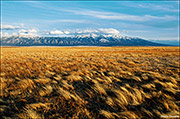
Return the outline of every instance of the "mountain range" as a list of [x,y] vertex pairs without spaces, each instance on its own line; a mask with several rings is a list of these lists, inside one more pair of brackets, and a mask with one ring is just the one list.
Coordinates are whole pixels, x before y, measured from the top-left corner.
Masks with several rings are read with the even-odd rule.
[[157,43],[142,39],[143,38],[134,37],[122,36],[117,34],[115,35],[103,35],[89,34],[85,34],[83,35],[78,35],[59,37],[31,37],[19,36],[3,37],[1,41],[1,45],[4,46],[167,46],[169,45],[158,43]]

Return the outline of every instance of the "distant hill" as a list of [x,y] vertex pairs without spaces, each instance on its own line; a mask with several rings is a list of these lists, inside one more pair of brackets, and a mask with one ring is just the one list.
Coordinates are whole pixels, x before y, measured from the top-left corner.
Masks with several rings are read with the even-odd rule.
[[170,45],[175,46],[180,46],[180,44],[179,40],[151,40],[152,42],[156,42],[157,43]]
[[17,36],[7,37],[3,37],[1,41],[1,45],[4,46],[168,46],[168,45],[149,41],[139,38],[135,37],[131,37],[118,35],[101,35],[90,34],[86,35],[76,35],[65,37],[23,37]]

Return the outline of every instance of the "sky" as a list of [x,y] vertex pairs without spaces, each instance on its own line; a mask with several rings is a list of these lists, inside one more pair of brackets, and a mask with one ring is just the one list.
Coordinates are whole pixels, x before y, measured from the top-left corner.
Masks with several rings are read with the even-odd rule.
[[179,34],[179,5],[178,1],[1,1],[1,30],[2,36],[23,35],[46,36],[63,36],[75,34],[89,33],[110,34],[118,34],[133,37],[138,37],[150,40],[178,40]]

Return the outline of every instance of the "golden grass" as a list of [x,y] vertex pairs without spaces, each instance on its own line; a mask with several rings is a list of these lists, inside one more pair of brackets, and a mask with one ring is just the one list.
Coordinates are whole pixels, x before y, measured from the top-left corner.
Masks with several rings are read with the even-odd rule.
[[98,119],[137,118],[159,118],[163,115],[178,115],[180,103],[180,91],[179,87],[180,77],[179,64],[180,60],[178,47],[1,47],[1,69],[0,76],[1,80],[0,95],[0,118],[16,118],[31,119],[69,118],[76,119],[81,118],[90,119],[88,118]]

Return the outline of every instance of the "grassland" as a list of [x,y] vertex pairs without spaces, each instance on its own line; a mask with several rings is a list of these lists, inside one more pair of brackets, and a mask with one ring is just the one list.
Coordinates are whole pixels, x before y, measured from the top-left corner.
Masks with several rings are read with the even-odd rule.
[[47,119],[55,118],[92,119],[98,118],[96,119],[141,118],[159,118],[163,115],[168,115],[175,116],[179,115],[180,97],[180,92],[179,88],[180,78],[179,64],[180,60],[178,47],[1,47],[1,63],[0,114],[0,118],[5,119],[9,117],[17,119],[21,118],[36,119],[44,118]]

